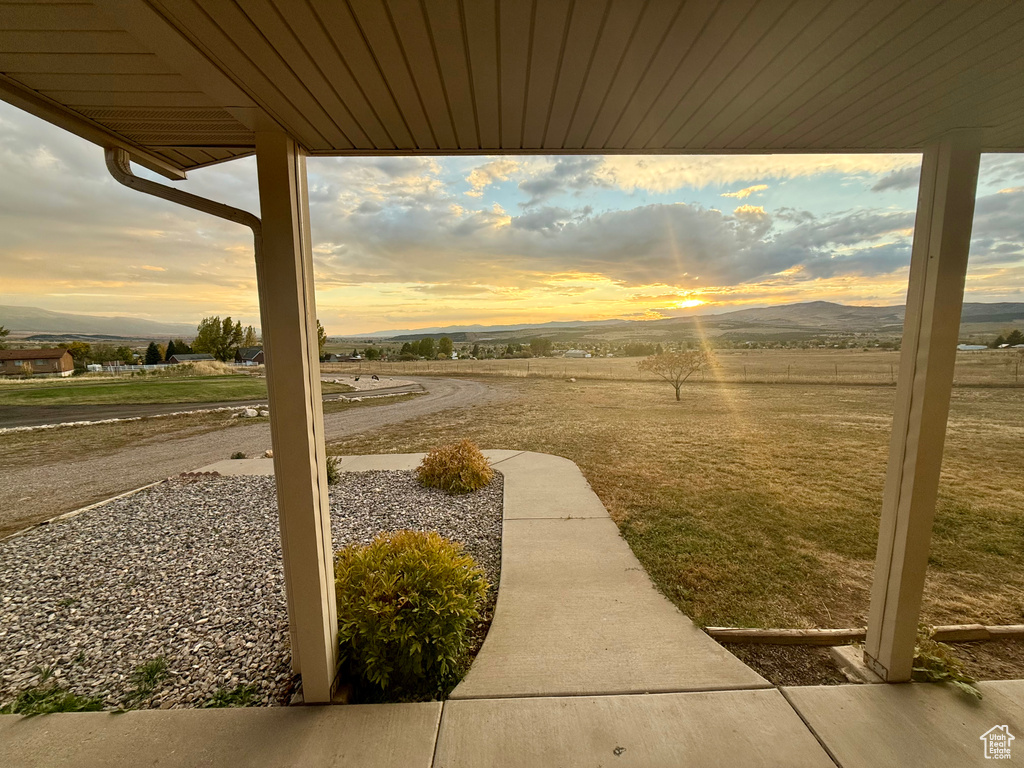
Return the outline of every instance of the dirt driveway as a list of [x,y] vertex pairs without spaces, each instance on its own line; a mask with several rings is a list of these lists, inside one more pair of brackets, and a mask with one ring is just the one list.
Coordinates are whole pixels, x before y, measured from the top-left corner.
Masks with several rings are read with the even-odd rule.
[[[29,464],[23,461],[14,466],[0,466],[4,494],[0,494],[0,537],[25,526],[140,486],[229,457],[236,451],[255,457],[271,446],[269,423],[261,419],[260,423],[241,425],[184,437],[174,435],[149,437],[140,445],[132,445],[112,451],[89,451],[70,460]],[[418,378],[417,382],[428,392],[410,400],[352,409],[324,416],[327,440],[359,434],[419,418],[431,413],[490,401],[501,396],[498,391],[484,383],[468,380],[429,378]],[[61,427],[47,432],[55,440],[65,439]]]

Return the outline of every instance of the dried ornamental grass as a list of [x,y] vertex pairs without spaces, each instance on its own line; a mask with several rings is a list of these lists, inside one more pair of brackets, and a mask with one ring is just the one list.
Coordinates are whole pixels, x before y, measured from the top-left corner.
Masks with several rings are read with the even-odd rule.
[[458,443],[444,445],[433,449],[427,454],[417,471],[421,484],[427,487],[437,488],[452,494],[465,493],[477,490],[487,485],[493,477],[493,471],[486,458],[475,444],[467,438]]

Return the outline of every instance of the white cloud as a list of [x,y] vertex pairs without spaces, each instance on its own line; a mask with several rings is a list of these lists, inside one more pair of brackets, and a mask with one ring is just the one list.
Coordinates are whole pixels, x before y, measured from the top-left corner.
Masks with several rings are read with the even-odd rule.
[[684,188],[700,188],[761,179],[792,179],[830,172],[848,175],[875,175],[919,165],[920,155],[866,154],[834,155],[689,155],[641,156],[625,155],[604,157],[594,175],[621,189],[665,193]]
[[[433,320],[475,320],[530,305],[535,313],[579,311],[581,317],[626,294],[660,295],[670,291],[709,290],[724,297],[741,296],[767,284],[795,293],[801,285],[821,296],[825,282],[852,293],[907,267],[913,215],[907,199],[869,194],[870,185],[899,189],[919,173],[917,155],[775,156],[579,156],[443,160],[421,157],[309,159],[309,180],[316,273],[325,314],[361,316],[359,327],[380,326],[372,317],[429,317]],[[258,323],[251,238],[244,228],[124,189],[108,178],[99,149],[0,103],[0,302],[43,305],[55,309],[181,319],[228,313]],[[985,156],[972,245],[972,267],[1005,294],[1024,273],[1024,156]],[[250,158],[191,173],[184,189],[258,213],[255,160]],[[826,204],[810,198],[796,182],[780,189],[770,180],[808,179],[828,171],[850,185]],[[620,191],[667,192],[712,187],[699,204],[634,205]],[[751,205],[769,184],[787,204]],[[731,212],[713,207],[721,193],[737,205]],[[504,180],[499,197],[505,208],[485,192]]]
[[755,193],[763,191],[769,188],[769,186],[765,184],[760,184],[747,187],[734,192],[721,193],[721,196],[731,198],[744,199]]
[[507,158],[501,158],[493,160],[475,168],[467,175],[466,180],[470,185],[471,189],[464,194],[477,198],[481,197],[488,186],[499,181],[507,181],[520,167],[520,162]]

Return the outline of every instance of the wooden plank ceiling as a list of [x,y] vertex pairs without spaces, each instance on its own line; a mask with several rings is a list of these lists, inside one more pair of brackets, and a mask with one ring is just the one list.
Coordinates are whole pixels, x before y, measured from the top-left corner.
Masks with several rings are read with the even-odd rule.
[[26,106],[19,89],[47,105],[36,112],[61,111],[72,121],[78,117],[182,170],[251,153],[256,128],[282,126],[314,154],[585,152],[708,153],[878,151],[909,151],[952,129],[981,128],[987,151],[1024,151],[1024,2],[1012,0],[645,0],[99,0],[83,3],[0,1],[0,97]]

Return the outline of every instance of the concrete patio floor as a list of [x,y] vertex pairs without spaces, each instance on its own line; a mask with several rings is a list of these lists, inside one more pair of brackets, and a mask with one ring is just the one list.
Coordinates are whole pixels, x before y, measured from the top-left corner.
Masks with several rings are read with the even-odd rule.
[[[577,467],[566,459],[528,452],[488,451],[487,455],[504,477],[502,576],[494,620],[486,641],[466,678],[445,703],[225,710],[181,710],[0,717],[0,766],[271,766],[286,765],[465,768],[488,766],[833,766],[956,766],[983,764],[982,734],[995,725],[1008,725],[1012,734],[1024,733],[1024,680],[981,684],[986,698],[979,703],[950,688],[935,685],[841,686],[776,689],[703,633],[656,590]],[[422,454],[344,457],[342,471],[413,469]],[[271,460],[227,460],[201,469],[233,475],[272,474]]]

